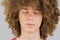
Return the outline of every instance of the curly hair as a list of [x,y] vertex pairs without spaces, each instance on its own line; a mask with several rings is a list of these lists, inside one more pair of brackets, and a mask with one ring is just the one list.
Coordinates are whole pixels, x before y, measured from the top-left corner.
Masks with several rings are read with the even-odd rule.
[[4,7],[5,7],[5,13],[4,13],[6,16],[6,23],[7,21],[9,25],[9,29],[10,27],[12,29],[12,33],[17,37],[19,37],[21,34],[21,27],[20,29],[21,26],[18,19],[19,19],[18,14],[19,16],[19,10],[24,6],[35,6],[40,9],[41,12],[42,10],[42,16],[43,16],[42,20],[43,18],[42,23],[40,29],[40,37],[45,40],[47,40],[45,39],[49,36],[47,35],[53,35],[53,33],[56,28],[56,24],[58,24],[59,18],[58,17],[60,16],[59,11],[60,10],[56,7],[58,7],[57,2],[57,0],[5,0],[2,2]]

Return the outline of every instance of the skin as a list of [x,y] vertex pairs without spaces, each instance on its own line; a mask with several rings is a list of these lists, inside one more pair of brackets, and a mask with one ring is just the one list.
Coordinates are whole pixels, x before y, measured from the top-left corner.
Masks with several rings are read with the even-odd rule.
[[[38,40],[36,39],[41,40],[42,40],[40,37],[39,27],[41,26],[42,18],[42,12],[37,9],[30,6],[26,7],[24,7],[20,9],[19,14],[19,21],[21,25],[21,36],[16,39],[18,40]],[[23,39],[23,38],[24,38],[25,39]]]

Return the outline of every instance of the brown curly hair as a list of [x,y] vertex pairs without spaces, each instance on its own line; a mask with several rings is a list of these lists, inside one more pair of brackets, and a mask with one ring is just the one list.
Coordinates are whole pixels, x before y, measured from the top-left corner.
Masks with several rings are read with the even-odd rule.
[[41,10],[43,14],[41,15],[43,16],[42,20],[43,18],[42,23],[40,29],[40,35],[42,39],[47,40],[45,39],[49,36],[47,35],[52,35],[54,30],[56,29],[56,24],[58,24],[59,18],[58,17],[60,16],[59,11],[57,7],[58,7],[57,2],[57,0],[5,0],[1,3],[3,3],[3,5],[5,8],[6,21],[7,21],[9,25],[9,29],[10,27],[12,29],[12,33],[17,37],[19,37],[21,34],[21,30],[20,26],[21,28],[18,18],[19,20],[18,14],[19,16],[19,9],[20,9],[24,6],[30,6],[28,5],[32,6],[35,5],[36,7],[40,9],[40,12]]

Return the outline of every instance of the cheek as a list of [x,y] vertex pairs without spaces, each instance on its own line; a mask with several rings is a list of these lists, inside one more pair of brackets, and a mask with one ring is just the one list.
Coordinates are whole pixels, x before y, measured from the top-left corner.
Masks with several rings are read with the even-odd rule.
[[19,21],[21,25],[22,23],[23,19],[22,21],[22,16],[19,12]]
[[41,22],[42,18],[42,16],[37,16],[39,17],[35,17],[37,22]]
[[27,21],[25,21],[25,17],[24,17],[21,15],[19,15],[19,20],[21,24],[21,25],[25,25],[23,24]]
[[39,26],[41,25],[42,21],[42,17],[39,17],[35,19],[36,25]]

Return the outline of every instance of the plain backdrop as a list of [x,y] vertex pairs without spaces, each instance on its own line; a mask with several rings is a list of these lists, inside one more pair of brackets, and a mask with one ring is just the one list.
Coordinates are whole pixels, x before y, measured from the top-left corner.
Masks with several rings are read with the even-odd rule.
[[[12,36],[13,37],[15,36],[11,33],[11,29],[9,29],[7,23],[5,21],[5,15],[3,14],[4,12],[4,8],[5,7],[1,6],[1,1],[3,0],[0,0],[0,40],[11,40]],[[59,22],[58,22],[56,30],[54,31],[54,35],[52,36],[50,36],[46,39],[49,40],[60,40],[60,21],[59,19]],[[60,0],[58,0],[58,7],[60,11],[60,2],[59,4]],[[58,18],[60,19],[60,17]]]

